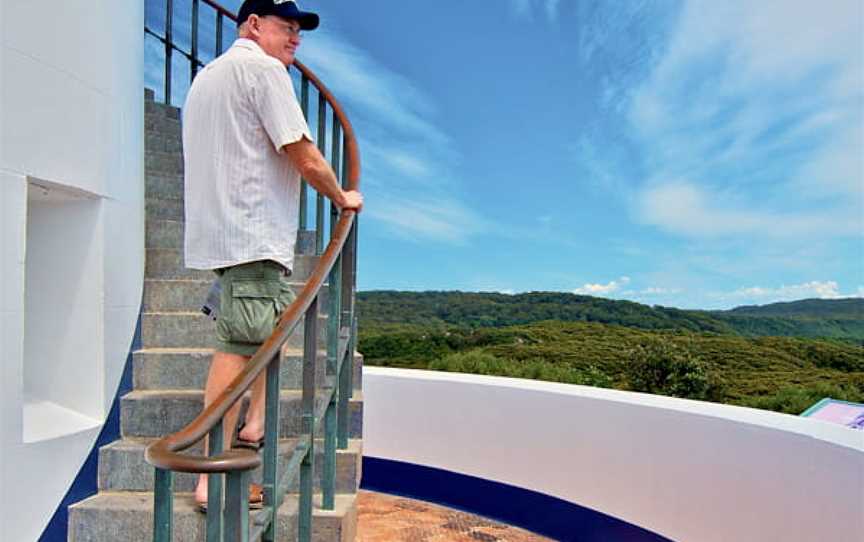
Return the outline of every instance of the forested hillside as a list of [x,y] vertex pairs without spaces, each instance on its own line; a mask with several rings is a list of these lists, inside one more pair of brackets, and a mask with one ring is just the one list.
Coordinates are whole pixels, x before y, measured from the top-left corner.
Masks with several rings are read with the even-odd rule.
[[412,324],[436,327],[501,327],[548,320],[607,323],[648,330],[675,330],[756,336],[789,336],[844,339],[864,344],[864,299],[818,300],[774,304],[761,307],[743,307],[729,311],[704,311],[686,310],[558,292],[535,292],[513,295],[493,293],[368,291],[358,293],[358,306],[362,322],[366,325],[391,324]]
[[561,293],[535,293],[516,295],[450,292],[362,292],[357,295],[360,314],[360,350],[369,364],[510,376],[616,388],[757,407],[797,414],[825,396],[864,403],[864,322],[854,317],[862,300],[839,304],[821,302],[773,307],[751,307],[721,312],[689,311]]

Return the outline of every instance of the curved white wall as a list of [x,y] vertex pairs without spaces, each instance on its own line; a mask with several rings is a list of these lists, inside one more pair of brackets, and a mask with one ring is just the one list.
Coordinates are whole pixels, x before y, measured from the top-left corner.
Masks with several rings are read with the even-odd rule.
[[60,2],[0,1],[0,267],[0,540],[34,541],[42,531],[91,448],[109,410],[130,347],[140,303],[143,275],[143,30],[144,6],[139,0],[67,0]]
[[540,492],[610,515],[680,542],[816,541],[859,542],[864,531],[864,433],[821,421],[751,409],[635,393],[526,380],[447,373],[368,367],[364,369],[364,455],[451,470]]

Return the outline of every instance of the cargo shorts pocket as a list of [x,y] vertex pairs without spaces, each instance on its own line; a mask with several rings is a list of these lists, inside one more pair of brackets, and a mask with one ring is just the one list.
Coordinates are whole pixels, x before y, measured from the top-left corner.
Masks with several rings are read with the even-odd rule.
[[234,280],[230,285],[230,291],[223,292],[223,303],[222,312],[217,323],[217,335],[220,341],[231,343],[244,343],[259,344],[264,342],[273,332],[279,315],[284,307],[281,301],[283,294],[283,286],[280,280],[262,280]]

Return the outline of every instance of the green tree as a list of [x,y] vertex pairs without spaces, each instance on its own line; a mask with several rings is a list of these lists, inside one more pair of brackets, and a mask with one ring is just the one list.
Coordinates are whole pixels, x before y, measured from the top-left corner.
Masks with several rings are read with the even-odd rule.
[[720,395],[719,382],[710,372],[706,363],[694,355],[690,349],[678,343],[670,341],[652,340],[641,343],[630,350],[626,367],[626,377],[630,388],[636,391],[693,399],[714,400]]

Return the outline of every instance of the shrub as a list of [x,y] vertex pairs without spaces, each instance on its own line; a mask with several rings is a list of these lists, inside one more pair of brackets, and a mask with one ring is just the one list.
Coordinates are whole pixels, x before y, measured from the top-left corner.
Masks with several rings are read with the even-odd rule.
[[481,350],[472,350],[466,352],[454,353],[429,363],[429,369],[434,370],[541,380],[599,387],[610,387],[612,383],[611,379],[596,366],[588,366],[583,369],[575,368],[569,365],[552,363],[538,359],[516,361],[508,359],[503,359]]
[[851,386],[823,383],[808,387],[794,386],[787,386],[770,395],[746,398],[740,403],[746,406],[797,415],[802,413],[817,402],[825,398],[852,401],[860,400],[860,392]]
[[640,344],[629,351],[625,374],[629,387],[636,391],[694,399],[707,400],[715,400],[721,395],[719,382],[709,371],[707,364],[693,354],[690,349],[671,341],[651,340]]

